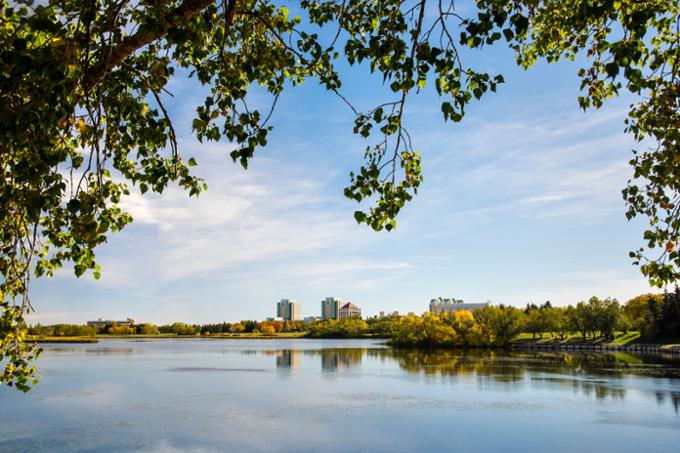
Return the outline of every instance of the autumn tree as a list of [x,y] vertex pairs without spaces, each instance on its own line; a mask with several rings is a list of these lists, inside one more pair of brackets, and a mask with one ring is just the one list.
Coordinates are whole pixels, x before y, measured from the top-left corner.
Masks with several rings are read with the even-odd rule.
[[107,334],[112,335],[131,335],[136,333],[135,328],[129,326],[117,325],[113,325],[107,328]]
[[506,346],[521,333],[524,326],[524,315],[523,311],[511,306],[493,306],[489,305],[481,308],[474,311],[474,316],[478,323],[483,337],[491,344],[499,346]]
[[149,323],[143,323],[136,326],[136,333],[144,335],[157,335],[160,333],[158,328],[156,325]]
[[260,323],[256,330],[258,332],[267,335],[272,335],[276,333],[276,329],[274,325],[271,323]]
[[239,334],[243,332],[244,332],[245,328],[243,324],[239,322],[240,323],[235,323],[231,325],[230,332],[232,333]]
[[463,345],[467,345],[469,341],[470,334],[471,334],[475,325],[475,320],[473,315],[470,311],[466,310],[457,310],[453,315],[453,319],[451,324],[453,328]]
[[175,323],[158,327],[159,333],[169,333],[184,336],[192,335],[196,335],[200,330],[197,326],[193,326],[186,323],[180,322],[175,322]]
[[647,322],[649,318],[649,311],[650,301],[654,300],[659,302],[663,301],[663,294],[641,294],[627,301],[623,307],[623,313],[628,319],[632,327],[641,332],[648,330]]

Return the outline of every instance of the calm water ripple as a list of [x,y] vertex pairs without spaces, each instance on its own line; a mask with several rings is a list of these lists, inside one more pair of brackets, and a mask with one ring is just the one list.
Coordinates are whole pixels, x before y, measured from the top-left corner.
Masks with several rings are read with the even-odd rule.
[[0,452],[214,452],[346,452],[445,451],[674,452],[680,451],[680,361],[667,358],[636,356],[627,354],[511,353],[492,351],[405,351],[388,349],[380,341],[284,340],[212,340],[188,339],[149,341],[106,340],[94,345],[47,345],[38,365],[45,380],[27,396],[0,386]]

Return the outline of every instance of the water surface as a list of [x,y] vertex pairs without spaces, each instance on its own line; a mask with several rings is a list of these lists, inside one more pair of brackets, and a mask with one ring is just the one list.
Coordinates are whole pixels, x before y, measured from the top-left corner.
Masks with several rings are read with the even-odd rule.
[[680,363],[669,358],[636,356],[625,354],[509,353],[485,351],[416,352],[391,350],[378,341],[348,340],[181,340],[104,340],[97,344],[46,345],[38,365],[44,380],[27,396],[0,386],[0,451],[14,452],[61,451],[153,452],[176,451],[338,452],[449,451],[611,451],[680,452]]

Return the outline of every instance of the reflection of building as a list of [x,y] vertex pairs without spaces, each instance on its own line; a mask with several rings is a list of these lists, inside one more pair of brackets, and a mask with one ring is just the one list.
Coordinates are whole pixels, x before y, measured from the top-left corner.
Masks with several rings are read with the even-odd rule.
[[338,319],[344,319],[348,318],[361,317],[361,309],[357,306],[349,302],[341,307],[338,311]]
[[299,368],[301,359],[301,350],[282,350],[278,352],[276,359],[276,368],[290,368],[295,369]]
[[340,369],[353,367],[361,364],[362,358],[365,351],[360,349],[328,349],[320,351],[321,355],[321,363],[322,371],[329,372],[335,372]]
[[124,321],[120,320],[104,320],[100,318],[95,321],[87,321],[88,326],[98,327],[117,326],[123,326],[132,327],[135,323],[134,319],[128,318]]
[[302,319],[301,314],[301,308],[300,304],[296,301],[291,299],[283,299],[277,303],[277,317],[281,318],[285,321],[294,321]]
[[459,310],[469,310],[471,311],[475,309],[484,307],[489,305],[489,303],[466,303],[462,300],[458,300],[451,298],[440,298],[430,300],[429,309],[431,313],[438,315],[444,312],[455,312]]
[[339,311],[342,305],[343,305],[347,302],[339,298],[333,297],[327,297],[321,301],[321,320],[339,319]]

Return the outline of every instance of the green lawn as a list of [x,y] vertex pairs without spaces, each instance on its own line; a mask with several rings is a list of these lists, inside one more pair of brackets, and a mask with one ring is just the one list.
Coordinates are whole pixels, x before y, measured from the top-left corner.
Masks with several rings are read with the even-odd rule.
[[550,333],[544,333],[541,339],[538,334],[534,340],[532,333],[521,333],[514,342],[519,343],[548,344],[560,343],[561,344],[599,344],[622,345],[635,343],[639,342],[640,332],[617,332],[613,341],[607,341],[603,338],[599,337],[589,337],[584,340],[581,334],[570,334],[565,339],[561,339],[557,336]]

